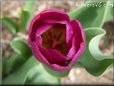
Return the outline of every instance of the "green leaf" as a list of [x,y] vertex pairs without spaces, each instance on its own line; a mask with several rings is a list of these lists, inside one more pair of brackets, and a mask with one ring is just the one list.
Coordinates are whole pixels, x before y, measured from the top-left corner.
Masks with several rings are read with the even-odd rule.
[[13,73],[9,75],[9,76],[4,79],[3,80],[2,84],[24,84],[26,80],[27,74],[31,68],[32,69],[34,66],[38,65],[38,61],[33,57],[32,57],[28,59],[24,65]]
[[[75,10],[70,12],[69,14],[71,19],[77,19],[81,22],[84,27],[84,28],[91,27],[102,27],[102,26],[106,20],[112,20],[113,18],[113,13],[111,13],[113,8],[111,7],[109,7],[109,2],[108,1],[106,2],[91,2],[87,3],[89,4],[88,6],[84,6],[80,7],[79,8]],[[91,4],[97,5],[99,6],[95,6],[93,7],[94,6],[89,6],[89,5],[93,5]],[[103,5],[107,4],[106,5],[106,6]]]
[[[110,21],[112,21],[114,17],[113,14],[114,16],[114,9],[113,5],[114,7],[114,2],[108,1],[105,9],[105,14],[104,15],[103,22]],[[102,23],[102,25],[103,25],[103,24]]]
[[57,78],[47,73],[47,70],[46,72],[40,64],[39,66],[37,60],[33,57],[32,57],[27,61],[26,62],[21,68],[20,68],[13,73],[9,75],[9,76],[4,79],[3,78],[3,83],[1,84],[26,84],[24,83],[29,84],[59,84],[60,83],[60,79]]
[[16,39],[18,40],[13,40],[11,43],[11,47],[13,48],[15,52],[25,58],[27,58],[31,56],[32,54],[31,50],[27,44],[26,44],[21,40]]
[[45,65],[43,65],[44,69],[50,74],[56,77],[60,77],[58,78],[63,77],[64,77],[68,75],[70,71],[63,72],[57,71],[55,71],[49,68]]
[[[15,69],[15,65],[16,67],[15,62],[18,62],[16,61],[15,61],[17,57],[17,55],[14,55],[8,58],[3,59],[5,58],[3,58],[2,68],[3,70],[3,74],[4,72],[3,77],[4,77],[8,75],[12,70],[13,69]],[[18,59],[17,58],[17,60],[18,60]]]
[[83,67],[81,63],[78,61],[77,60],[76,65],[73,66],[77,68],[82,68]]
[[32,14],[34,9],[35,9],[36,4],[35,6],[35,4],[36,0],[29,0],[25,2],[25,5],[23,9],[28,12]]
[[2,62],[2,77],[3,79],[6,74],[6,59],[5,58],[1,60]]
[[3,77],[4,78],[8,76],[8,75],[14,72],[20,68],[29,58],[28,56],[28,58],[22,57],[21,56],[16,54],[17,55],[14,55],[5,59],[3,59],[3,65],[2,63],[3,67],[3,74],[4,72]]
[[31,50],[26,43],[25,43],[21,40],[16,39],[18,40],[14,40],[11,42],[11,46],[17,54],[14,55],[8,58],[4,59],[3,60],[3,65],[4,77],[5,77],[9,74],[16,71],[16,70],[22,66],[25,62],[26,61],[27,61],[32,54]]
[[36,6],[35,4],[36,0],[30,0],[25,2],[25,6],[24,6],[22,11],[20,15],[21,31],[24,32],[26,31],[28,27],[30,22],[34,15],[33,12]]
[[7,25],[8,29],[10,29],[14,34],[18,32],[19,28],[18,24],[10,19],[6,17],[4,17],[2,18],[2,22],[6,27]]
[[101,38],[105,35],[106,32],[104,31],[103,33],[92,38],[89,43],[89,51],[93,57],[97,60],[109,59],[113,59],[114,56],[112,55],[104,55],[104,53],[100,50],[99,46]]
[[60,84],[60,79],[51,75],[47,73],[48,72],[44,70],[41,64],[37,66],[36,66],[29,71],[27,75],[28,76],[26,82],[28,84],[38,84],[36,85],[43,84],[41,85],[46,84],[55,84],[53,85],[58,84]]
[[20,15],[21,28],[20,31],[22,31],[22,32],[27,30],[28,26],[31,16],[29,12],[22,10],[22,11]]
[[[104,31],[103,29],[92,27],[94,28],[90,27],[92,28],[88,28],[85,30],[86,34],[87,44],[86,42],[87,46],[86,50],[84,54],[79,60],[79,61],[83,67],[85,67],[87,71],[91,74],[95,76],[99,76],[103,74],[110,66],[111,65],[113,64],[113,60],[111,59],[104,59],[100,61],[95,59],[91,54],[88,48],[89,47],[88,43],[89,44],[91,39],[94,37],[96,37],[96,36],[101,34],[105,32]],[[98,51],[93,51],[96,52]]]

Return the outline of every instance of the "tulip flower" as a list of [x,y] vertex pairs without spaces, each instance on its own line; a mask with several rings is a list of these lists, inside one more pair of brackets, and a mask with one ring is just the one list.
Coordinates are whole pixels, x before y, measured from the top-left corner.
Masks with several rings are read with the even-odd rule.
[[29,43],[31,47],[32,51],[34,55],[37,59],[38,60],[45,65],[51,69],[55,71],[66,71],[70,70],[73,66],[78,60],[82,55],[84,52],[86,45],[85,33],[83,28],[81,24],[78,20],[70,20],[68,14],[62,11],[56,10],[45,10],[34,17],[31,22],[29,29]]

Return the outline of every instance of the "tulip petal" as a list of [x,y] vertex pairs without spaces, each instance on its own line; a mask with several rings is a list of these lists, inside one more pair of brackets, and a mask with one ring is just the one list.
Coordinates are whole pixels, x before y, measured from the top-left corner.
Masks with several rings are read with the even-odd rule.
[[51,66],[50,64],[50,68],[51,68],[56,71],[62,71],[60,72],[64,71],[67,71],[71,69],[71,67],[69,66],[60,66],[56,64],[52,64]]
[[51,20],[46,20],[42,22],[53,24],[59,23],[60,24],[68,24],[68,21],[62,20],[63,21]]
[[71,44],[68,42],[71,42],[73,34],[73,29],[68,23],[66,26],[66,43],[69,44]]
[[75,20],[71,21],[71,23],[74,28],[74,29],[79,30],[80,30],[80,34],[81,33],[80,35],[82,36],[82,39],[85,43],[86,37],[86,36],[83,28],[81,24],[78,20]]
[[[31,27],[35,26],[33,25],[35,24],[39,24],[37,23],[47,21],[51,23],[53,22],[56,23],[57,22],[62,22],[60,23],[65,22],[63,23],[67,22],[71,21],[70,20],[68,15],[64,12],[56,10],[48,10],[46,11],[45,11],[35,16],[31,22],[30,28]],[[63,18],[63,16],[64,16],[64,17]],[[54,22],[54,21],[55,21],[56,22]]]
[[76,52],[76,48],[77,49],[75,46],[76,44],[76,41],[74,37],[73,36],[72,42],[72,46],[69,51],[67,55],[67,60],[73,59],[72,58]]
[[[68,21],[69,23],[70,19],[69,17],[65,12],[58,10],[53,10],[49,9],[51,10],[47,10],[41,13],[40,16],[39,21],[42,22],[40,21],[50,20],[63,21]],[[64,16],[64,17],[63,18],[63,16]]]
[[42,44],[42,40],[41,36],[36,36],[35,41],[37,45],[41,46]]
[[67,65],[67,63],[65,62],[67,62],[65,57],[60,53],[56,50],[54,49],[48,49],[48,50],[39,46],[39,48],[43,56],[47,59],[50,64],[56,64],[62,66]]
[[36,58],[37,59],[43,63],[49,65],[50,64],[47,59],[43,56],[39,49],[39,48],[35,42],[30,43],[32,44],[31,48],[32,46],[32,51]]
[[48,51],[50,52],[52,61],[53,61],[53,64],[64,65],[66,65],[66,60],[65,55],[64,57],[61,53],[54,49],[49,49]]
[[85,50],[85,46],[86,46],[84,42],[80,44],[80,47],[78,51],[72,59],[69,64],[72,65],[74,65],[84,52]]
[[37,28],[37,32],[34,34],[36,34],[35,38],[35,42],[39,45],[43,44],[42,43],[42,39],[41,35],[47,30],[51,27],[51,25],[47,23],[45,23],[41,25]]
[[39,49],[43,56],[47,59],[50,64],[54,63],[53,62],[53,58],[48,50],[40,46],[39,45]]
[[38,27],[37,28],[36,36],[40,36],[46,31],[51,28],[52,24],[46,23],[43,24]]
[[[87,46],[85,45],[86,43],[85,43],[85,33],[82,26],[81,25],[78,20],[73,20],[73,21],[71,21],[71,25],[72,25],[74,31],[73,32],[74,32],[73,40],[75,38],[75,40],[73,41],[75,45],[72,45],[71,49],[70,49],[71,51],[69,51],[70,54],[74,54],[74,53],[70,53],[70,52],[73,52],[73,50],[76,50],[75,56],[74,55],[70,63],[75,63],[80,57],[84,53],[85,47]],[[75,48],[75,49],[74,49]],[[73,49],[73,50],[72,49]]]

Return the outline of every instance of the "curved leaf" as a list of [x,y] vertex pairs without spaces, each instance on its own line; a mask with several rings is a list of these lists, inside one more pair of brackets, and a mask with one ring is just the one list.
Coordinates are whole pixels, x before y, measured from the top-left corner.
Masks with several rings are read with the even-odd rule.
[[[79,60],[79,61],[83,67],[85,67],[87,71],[91,74],[95,76],[99,76],[105,72],[105,70],[109,69],[107,68],[109,67],[111,67],[109,66],[113,64],[113,60],[111,59],[105,59],[100,61],[95,59],[91,54],[88,48],[89,47],[88,43],[89,44],[91,39],[96,36],[100,34],[104,33],[104,30],[99,28],[91,27],[92,28],[88,28],[84,31],[86,32],[87,44],[86,42],[87,46],[86,50],[84,54]],[[95,50],[94,52],[96,52]]]
[[[91,27],[103,27],[101,26],[105,23],[104,22],[108,20],[108,21],[113,19],[113,15],[112,11],[113,7],[109,6],[109,2],[108,1],[100,2],[96,2],[92,1],[94,2],[85,3],[88,5],[80,7],[79,8],[75,10],[70,12],[69,14],[71,19],[77,19],[83,24],[84,28]],[[93,3],[94,6],[92,6]]]
[[25,58],[27,58],[31,56],[32,54],[31,50],[27,44],[25,44],[22,40],[16,39],[18,40],[13,40],[11,43],[11,47],[13,48],[15,52]]
[[113,59],[114,57],[113,55],[104,55],[104,53],[102,53],[99,47],[100,42],[101,38],[105,35],[105,30],[104,33],[101,34],[96,36],[90,40],[89,47],[89,51],[93,57],[97,60],[109,59]]
[[38,85],[43,84],[41,85],[48,84],[55,84],[53,85],[58,84],[60,84],[60,82],[59,78],[53,76],[47,73],[48,72],[44,70],[41,64],[37,66],[36,66],[30,70],[27,74],[28,77],[27,78],[26,83],[29,84],[36,84]]
[[19,28],[18,24],[13,21],[10,19],[6,17],[4,17],[2,18],[2,22],[6,27],[7,25],[8,29],[10,29],[13,33],[17,33],[19,29]]

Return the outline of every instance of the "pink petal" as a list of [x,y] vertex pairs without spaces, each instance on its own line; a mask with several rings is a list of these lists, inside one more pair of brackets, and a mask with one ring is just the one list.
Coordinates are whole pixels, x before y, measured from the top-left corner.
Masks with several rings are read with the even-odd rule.
[[68,24],[66,26],[66,42],[68,45],[70,41],[71,42],[73,34],[73,30],[71,26]]
[[49,49],[48,51],[50,52],[51,56],[51,57],[53,64],[64,65],[66,65],[66,60],[65,56],[64,56],[56,50],[54,49]]
[[60,66],[56,64],[53,64],[49,67],[56,71],[62,71],[60,72],[64,71],[62,72],[67,71],[68,71],[72,68],[69,66]]
[[[79,21],[76,20],[71,21],[71,25],[72,25],[74,31],[73,32],[74,32],[73,39],[76,39],[74,40],[74,44],[72,46],[70,50],[68,55],[70,57],[70,55],[72,55],[72,59],[70,63],[73,63],[77,61],[83,53],[85,49],[86,46],[85,38],[86,36],[85,35],[84,29],[82,28],[81,24],[79,23]],[[75,51],[77,52],[74,54]],[[75,55],[73,56],[73,55]],[[70,58],[69,59],[70,59]]]
[[[45,11],[35,16],[32,20],[30,26],[29,34],[33,31],[34,27],[36,30],[37,25],[42,22],[44,23],[46,21],[56,23],[56,22],[60,23],[58,22],[62,23],[69,22],[70,21],[69,16],[65,13],[61,11],[55,10],[49,10]],[[63,16],[64,16],[64,17],[63,18]]]
[[52,27],[52,24],[45,23],[43,24],[38,27],[37,28],[36,36],[40,36],[41,35],[46,31]]
[[69,51],[67,55],[67,60],[73,59],[72,58],[76,52],[76,48],[77,49],[75,46],[76,44],[75,40],[76,41],[74,37],[72,40],[72,46]]
[[40,46],[39,47],[40,51],[45,58],[47,59],[50,64],[53,64],[53,58],[48,50]]
[[53,20],[46,20],[42,22],[53,24],[57,23],[62,24],[68,24],[68,21],[62,20],[63,21]]
[[82,39],[85,43],[86,39],[86,36],[83,28],[81,24],[78,20],[74,20],[72,21],[71,22],[72,26],[77,30],[79,29],[82,37]]
[[43,56],[35,42],[32,42],[31,45],[33,53],[38,60],[45,64],[49,65],[50,64],[47,59]]
[[73,65],[74,64],[75,64],[80,57],[81,57],[84,52],[86,47],[85,48],[86,44],[84,42],[80,44],[80,47],[78,51],[72,59],[69,64]]
[[[49,10],[50,9],[43,11],[40,16],[40,19],[38,19],[42,21],[43,19],[43,21],[47,20],[51,20],[62,21],[68,21],[69,23],[70,19],[69,16],[67,16],[69,15],[64,12],[59,10],[53,10],[51,9]],[[64,16],[64,17],[63,18],[63,16]]]

